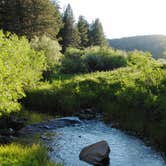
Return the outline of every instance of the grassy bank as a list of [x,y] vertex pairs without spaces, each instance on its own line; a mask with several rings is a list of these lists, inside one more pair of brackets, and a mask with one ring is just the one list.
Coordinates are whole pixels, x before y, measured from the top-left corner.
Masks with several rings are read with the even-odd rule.
[[[47,154],[47,149],[44,147],[39,145],[39,140],[40,136],[36,135],[23,138],[21,137],[17,137],[17,131],[25,125],[26,125],[43,122],[44,121],[53,118],[51,115],[48,115],[40,113],[25,110],[18,113],[15,113],[8,117],[1,117],[0,122],[0,166],[62,166],[61,164],[57,164],[54,162],[50,161]],[[16,143],[10,143],[14,141]],[[14,139],[11,138],[16,138]]]
[[14,144],[9,144],[11,145],[0,146],[0,166],[60,166],[59,164],[55,164],[48,159],[46,149],[38,145],[34,145],[30,147]]

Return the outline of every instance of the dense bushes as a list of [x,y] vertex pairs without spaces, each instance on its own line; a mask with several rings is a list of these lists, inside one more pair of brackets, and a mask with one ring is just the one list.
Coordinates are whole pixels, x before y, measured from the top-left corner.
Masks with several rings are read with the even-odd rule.
[[32,39],[31,43],[31,47],[37,51],[43,51],[45,55],[46,59],[47,66],[47,70],[51,70],[56,66],[60,64],[60,60],[62,56],[61,52],[60,54],[61,48],[61,47],[58,42],[59,41],[53,40],[50,38],[44,35],[40,37],[34,37],[36,38]]
[[99,71],[103,71],[112,70],[117,68],[126,66],[127,64],[127,56],[125,52],[120,51],[116,51],[110,48],[104,47],[93,47],[85,50],[81,50],[70,48],[66,51],[65,55],[62,60],[62,64],[61,71],[63,73],[81,73]]
[[45,148],[41,147],[38,145],[34,145],[31,147],[27,147],[15,144],[11,144],[11,145],[0,146],[0,166],[58,166],[58,163],[57,165],[52,162],[48,160],[46,150]]
[[71,74],[76,73],[82,73],[87,71],[86,67],[82,59],[82,55],[84,54],[84,51],[74,48],[68,48],[65,53],[65,57],[64,55],[61,61],[62,63],[61,62],[60,72],[65,73]]
[[92,49],[87,49],[83,57],[83,60],[89,72],[98,71],[106,71],[115,69],[121,67],[125,67],[127,64],[127,54],[125,52],[117,50],[117,51],[114,50],[110,48],[104,47],[105,48],[95,47],[90,48]]
[[153,59],[146,53],[145,55],[136,51],[134,52],[130,52],[128,56],[128,67],[120,68],[116,70],[105,72],[99,72],[67,77],[62,75],[56,76],[56,80],[52,81],[52,83],[43,85],[35,89],[31,89],[27,94],[27,97],[24,102],[26,106],[36,109],[47,110],[56,113],[68,114],[68,115],[80,110],[82,108],[92,107],[99,111],[106,112],[107,121],[111,119],[120,122],[122,128],[134,131],[139,135],[148,136],[152,142],[156,144],[161,149],[166,151],[165,147],[166,131],[165,133],[166,122],[166,116],[165,112],[166,104],[165,100],[166,92],[166,70],[162,68],[161,63]]
[[[40,108],[45,110],[56,111],[62,112],[70,110],[77,111],[81,106],[88,107],[95,107],[108,100],[110,102],[115,101],[120,104],[126,106],[149,110],[153,109],[154,110],[159,109],[159,107],[156,107],[158,96],[161,92],[161,88],[163,88],[163,83],[164,79],[165,71],[158,69],[153,69],[145,71],[142,69],[139,71],[130,67],[126,68],[120,69],[110,72],[100,72],[76,76],[66,79],[61,79],[64,77],[59,75],[58,79],[52,82],[52,84],[46,84],[34,89],[28,91],[27,97],[24,101],[26,105],[31,107],[35,109]],[[162,93],[164,92],[162,89]]]
[[42,73],[42,72],[45,68],[45,57],[43,53],[41,52],[35,52],[32,48],[31,50],[30,45],[27,39],[23,37],[19,38],[15,35],[8,34],[5,36],[0,30],[0,115],[3,113],[10,113],[11,111],[15,111],[19,109],[20,107],[18,100],[25,96],[24,89],[26,89],[29,87],[34,87],[39,80],[41,79]]
[[49,110],[63,111],[68,110],[77,110],[82,104],[84,107],[86,102],[87,106],[95,107],[99,104],[105,102],[108,98],[108,102],[115,101],[119,103],[137,108],[137,107],[150,110],[153,108],[158,109],[159,107],[156,108],[157,96],[160,95],[160,91],[163,87],[163,82],[165,79],[165,70],[160,69],[160,64],[156,61],[147,57],[143,58],[145,62],[140,66],[134,65],[134,61],[133,58],[137,56],[139,52],[133,52],[130,56],[130,67],[122,68],[115,70],[111,72],[100,72],[76,76],[65,77],[61,75],[56,76],[55,81],[52,77],[52,84],[45,84],[35,89],[30,90],[27,95],[28,97],[25,101],[26,104],[35,108],[43,108]]

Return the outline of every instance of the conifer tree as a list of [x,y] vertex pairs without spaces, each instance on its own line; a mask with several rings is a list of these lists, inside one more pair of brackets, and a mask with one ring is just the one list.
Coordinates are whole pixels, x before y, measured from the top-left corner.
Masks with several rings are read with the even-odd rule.
[[76,24],[74,24],[74,26],[72,36],[72,41],[70,45],[71,47],[80,48],[81,42],[80,34],[78,28]]
[[83,16],[79,16],[78,25],[77,23],[79,33],[80,35],[80,47],[83,48],[88,47],[89,37],[88,39],[89,28],[89,24],[88,23]]
[[[17,14],[17,10],[16,9],[17,5],[16,1],[12,0],[14,1],[10,0],[0,0],[0,29],[7,30],[7,31],[11,31],[11,29],[15,30],[19,25],[18,21],[19,21]],[[15,25],[14,23],[15,21]]]
[[62,39],[60,43],[61,43],[62,47],[62,51],[64,52],[65,51],[67,47],[78,47],[80,42],[80,39],[78,30],[76,26],[75,27],[75,23],[72,9],[70,5],[69,3],[64,13],[63,18],[63,23],[64,25],[60,32],[60,34],[59,34]]
[[49,0],[0,0],[0,28],[4,30],[4,31],[8,31],[13,32],[19,35],[25,35],[30,39],[34,36],[40,36],[44,34],[52,38],[56,38],[56,34],[57,35],[62,24],[61,21],[61,17],[57,5]]
[[90,29],[89,35],[90,41],[90,45],[99,46],[103,46],[107,44],[106,39],[104,34],[102,25],[99,19],[97,19],[91,24]]

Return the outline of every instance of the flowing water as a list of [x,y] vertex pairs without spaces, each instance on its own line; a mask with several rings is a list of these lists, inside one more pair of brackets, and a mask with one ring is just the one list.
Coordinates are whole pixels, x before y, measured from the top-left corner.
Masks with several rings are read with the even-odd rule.
[[102,122],[98,121],[84,121],[79,125],[71,126],[57,129],[53,131],[55,134],[49,144],[52,150],[49,154],[52,160],[62,162],[67,166],[88,166],[90,165],[79,160],[79,154],[82,148],[86,146],[102,140],[106,140],[111,148],[110,159],[110,166],[166,166],[166,163],[160,154],[156,152],[150,147],[146,146],[141,140],[136,138],[137,137],[130,136],[110,126],[108,126]]

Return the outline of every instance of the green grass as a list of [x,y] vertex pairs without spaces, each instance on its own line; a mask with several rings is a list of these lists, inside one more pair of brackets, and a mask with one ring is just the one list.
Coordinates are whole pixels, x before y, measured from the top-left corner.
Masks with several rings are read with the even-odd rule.
[[34,123],[39,123],[53,119],[57,118],[57,116],[54,116],[48,112],[42,113],[38,111],[30,110],[23,109],[23,110],[15,114],[15,117],[17,117],[17,119],[25,119],[25,125],[36,124]]
[[60,164],[55,164],[47,158],[47,153],[45,148],[41,147],[38,145],[33,145],[30,147],[20,145],[16,144],[12,144],[8,145],[1,145],[0,148],[0,166],[60,166]]

